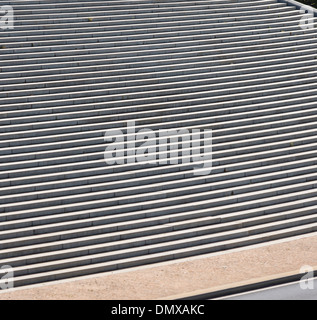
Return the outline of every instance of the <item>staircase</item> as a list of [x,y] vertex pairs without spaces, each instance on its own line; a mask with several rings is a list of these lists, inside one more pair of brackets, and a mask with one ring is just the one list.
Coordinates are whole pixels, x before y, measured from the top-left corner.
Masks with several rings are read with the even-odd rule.
[[[20,286],[92,274],[221,251],[317,231],[317,51],[317,29],[302,30],[299,26],[301,14],[296,8],[273,0],[106,0],[41,0],[15,1],[1,0],[0,5],[13,5],[15,16],[15,29],[8,31],[0,30],[0,265],[11,265],[14,269],[14,286]],[[179,128],[213,130],[213,168],[209,175],[193,175],[193,164],[165,165],[120,164],[107,166],[104,159],[105,131],[115,128],[124,130],[127,121],[135,121],[137,130],[148,128],[153,130]]]

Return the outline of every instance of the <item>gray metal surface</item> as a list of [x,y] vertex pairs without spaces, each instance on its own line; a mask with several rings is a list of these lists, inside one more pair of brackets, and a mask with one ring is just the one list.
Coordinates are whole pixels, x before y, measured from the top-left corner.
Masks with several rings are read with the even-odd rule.
[[283,285],[273,287],[249,292],[242,294],[230,296],[219,300],[317,300],[317,280],[316,277],[313,281],[313,289],[308,289],[306,285],[306,289],[302,289],[299,282]]

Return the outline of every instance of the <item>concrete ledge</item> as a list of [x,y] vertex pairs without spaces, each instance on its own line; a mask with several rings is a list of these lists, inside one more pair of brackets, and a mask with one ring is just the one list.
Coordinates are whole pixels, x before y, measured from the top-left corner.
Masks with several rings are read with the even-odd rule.
[[[292,272],[289,272],[267,277],[252,279],[248,281],[239,282],[228,285],[221,286],[209,289],[204,290],[200,290],[188,293],[184,295],[179,295],[171,296],[163,298],[163,300],[204,300],[213,299],[230,295],[237,294],[269,287],[279,285],[300,281],[306,273],[299,273],[296,271]],[[317,265],[312,269],[314,269],[314,274],[313,278],[317,276]]]
[[299,10],[303,7],[307,7],[312,8],[313,13],[314,11],[314,16],[317,16],[317,9],[313,7],[297,1],[295,0],[277,0],[277,2],[282,3],[286,3],[287,5],[294,6]]

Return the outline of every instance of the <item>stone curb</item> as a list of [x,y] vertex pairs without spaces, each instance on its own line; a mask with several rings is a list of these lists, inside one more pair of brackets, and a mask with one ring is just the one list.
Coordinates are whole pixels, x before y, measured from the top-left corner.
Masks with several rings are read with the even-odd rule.
[[[214,287],[209,289],[199,290],[180,295],[176,295],[162,298],[157,300],[205,300],[214,299],[235,294],[238,294],[254,290],[262,289],[273,286],[285,284],[301,280],[303,276],[308,273],[298,273],[298,271],[289,272],[260,278],[252,279],[248,281],[239,282],[216,287]],[[314,274],[312,278],[317,276],[317,266],[313,266]]]

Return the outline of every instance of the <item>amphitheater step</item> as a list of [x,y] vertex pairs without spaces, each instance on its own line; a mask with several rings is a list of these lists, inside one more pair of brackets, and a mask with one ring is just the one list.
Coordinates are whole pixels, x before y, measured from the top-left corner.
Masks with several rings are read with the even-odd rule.
[[[317,69],[317,33],[315,28],[300,28],[301,12],[294,6],[275,0],[199,0],[195,1],[109,0],[30,0],[26,2],[14,0],[10,2],[14,10],[14,30],[0,30],[0,265],[11,265],[14,271],[14,283],[17,287],[201,255],[317,232],[317,137],[316,89]],[[203,129],[213,133],[202,138]],[[157,135],[163,131],[167,137]],[[112,152],[105,153],[112,146]]]

